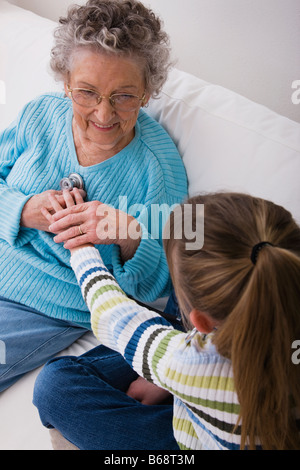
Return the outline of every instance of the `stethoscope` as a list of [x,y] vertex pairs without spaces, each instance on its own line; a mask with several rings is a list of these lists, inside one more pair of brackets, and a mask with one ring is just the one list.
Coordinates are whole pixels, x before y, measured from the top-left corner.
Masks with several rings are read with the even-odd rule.
[[84,183],[82,178],[79,174],[75,173],[72,173],[67,177],[62,178],[60,182],[60,186],[61,190],[68,190],[70,191],[75,187],[79,189],[84,189]]

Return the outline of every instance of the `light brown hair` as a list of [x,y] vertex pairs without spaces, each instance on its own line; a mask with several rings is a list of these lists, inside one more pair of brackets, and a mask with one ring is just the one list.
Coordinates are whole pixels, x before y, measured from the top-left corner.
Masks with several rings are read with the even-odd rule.
[[[193,251],[186,249],[186,241],[183,228],[181,239],[174,239],[174,212],[169,219],[171,236],[164,241],[166,253],[175,290],[181,310],[187,322],[190,311],[194,308],[206,313],[220,324],[214,336],[214,342],[219,353],[232,361],[235,386],[240,404],[239,420],[242,424],[241,448],[254,449],[258,439],[264,449],[300,449],[299,429],[295,416],[295,409],[300,410],[300,366],[292,363],[292,342],[300,339],[300,229],[287,210],[268,201],[237,193],[221,193],[191,198],[184,204],[204,204],[204,248]],[[253,246],[265,240],[274,246],[264,246],[259,253],[255,265],[250,259]],[[195,229],[196,211],[193,216]]]

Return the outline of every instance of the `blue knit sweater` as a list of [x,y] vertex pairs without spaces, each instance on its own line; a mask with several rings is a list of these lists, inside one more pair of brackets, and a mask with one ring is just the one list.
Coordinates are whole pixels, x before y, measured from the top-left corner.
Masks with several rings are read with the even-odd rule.
[[88,167],[80,166],[77,159],[72,133],[72,105],[69,99],[58,93],[52,93],[41,96],[26,105],[16,121],[0,135],[0,295],[29,306],[49,316],[62,319],[90,327],[90,315],[84,301],[69,262],[69,251],[54,242],[52,234],[20,226],[20,217],[25,203],[32,196],[48,189],[59,189],[59,181],[75,171],[83,177],[88,200],[98,200],[136,216],[142,226],[143,237],[134,257],[125,263],[121,263],[119,247],[115,245],[97,245],[103,260],[126,293],[144,301],[152,301],[169,293],[171,285],[165,256],[162,249],[161,230],[151,225],[154,219],[150,207],[161,213],[163,222],[168,215],[168,208],[184,199],[187,194],[187,183],[185,170],[181,159],[171,139],[158,123],[141,110],[136,125],[134,138],[129,145],[113,157],[101,163]]

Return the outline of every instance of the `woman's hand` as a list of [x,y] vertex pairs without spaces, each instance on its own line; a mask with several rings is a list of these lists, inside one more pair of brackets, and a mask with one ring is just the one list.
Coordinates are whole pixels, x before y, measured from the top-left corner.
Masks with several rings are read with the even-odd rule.
[[[76,205],[67,204],[67,208],[63,210],[57,210],[55,214],[52,215],[49,230],[58,235],[53,239],[58,243],[64,243],[64,247],[68,249],[72,249],[87,243],[96,244],[116,244],[120,246],[123,263],[132,258],[140,242],[141,234],[140,226],[135,218],[122,211],[113,208],[98,201],[80,202],[77,197]],[[59,208],[52,195],[48,196],[53,204],[53,209]],[[74,188],[74,192],[79,191]]]
[[[63,197],[64,203],[62,207],[58,199],[53,193],[49,193],[48,196],[49,202],[51,206],[51,211],[45,206],[41,208],[41,213],[46,220],[48,221],[48,225],[53,223],[53,215],[61,211],[65,208],[73,207],[76,203],[79,204],[85,203],[82,196],[82,192],[76,188],[71,192],[67,190],[63,191]],[[94,246],[89,243],[81,243],[80,247],[87,246]],[[79,247],[74,247],[76,248],[70,249],[71,253],[77,250]]]
[[168,391],[157,386],[149,382],[145,378],[140,377],[133,381],[130,385],[126,393],[127,395],[145,405],[152,405],[159,404],[166,400],[171,395]]
[[[41,210],[43,206],[50,214],[54,214],[53,206],[49,196],[58,203],[61,209],[67,207],[65,199],[63,195],[62,191],[48,190],[44,192],[33,196],[28,200],[24,206],[22,211],[20,224],[24,227],[37,229],[44,231],[48,231],[49,223],[42,213]],[[74,199],[76,204],[79,196],[83,202],[84,191],[78,192],[73,191],[69,194],[74,202]]]

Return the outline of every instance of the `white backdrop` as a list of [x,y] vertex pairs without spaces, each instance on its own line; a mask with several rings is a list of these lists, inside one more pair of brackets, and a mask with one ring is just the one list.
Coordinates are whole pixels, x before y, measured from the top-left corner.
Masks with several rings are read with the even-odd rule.
[[[144,0],[144,3],[150,6],[160,15],[171,38],[175,58],[179,59],[176,66],[205,80],[229,88],[294,120],[300,122],[300,104],[296,104],[300,99],[300,0]],[[68,5],[74,3],[83,4],[86,0],[10,0],[14,4],[29,9],[41,15],[57,21],[59,16],[64,14]],[[291,87],[299,85],[299,92]]]

